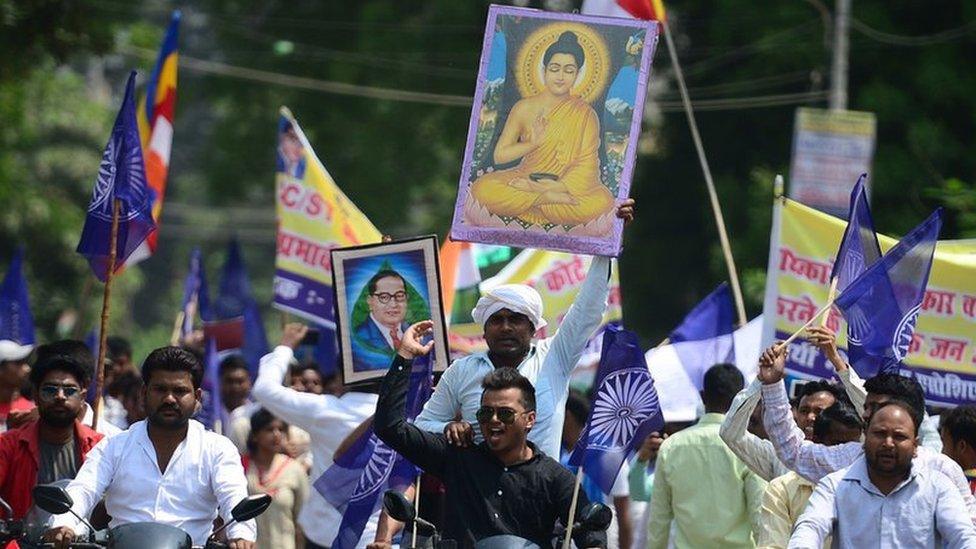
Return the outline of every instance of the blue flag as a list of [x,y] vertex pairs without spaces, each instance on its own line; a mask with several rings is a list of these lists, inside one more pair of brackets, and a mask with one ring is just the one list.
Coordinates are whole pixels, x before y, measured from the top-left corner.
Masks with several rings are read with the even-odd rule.
[[830,277],[837,280],[837,294],[841,293],[860,275],[869,267],[878,261],[882,256],[874,226],[864,186],[866,174],[862,174],[856,183],[851,193],[848,220],[848,224],[842,237]]
[[229,243],[227,258],[223,268],[219,294],[212,312],[216,319],[225,320],[239,317],[243,317],[244,345],[240,351],[249,367],[252,379],[256,377],[258,365],[261,357],[268,353],[268,344],[258,305],[252,297],[248,276],[238,242],[234,239]]
[[[321,495],[343,515],[338,534],[331,545],[332,549],[352,549],[356,546],[371,515],[379,509],[382,501],[381,495],[388,489],[403,490],[414,481],[418,473],[417,468],[378,439],[370,426],[345,453],[337,458],[335,464],[328,468],[313,486]],[[406,417],[412,421],[422,408],[432,392],[432,358],[428,355],[414,360],[407,398]]]
[[207,338],[204,359],[204,375],[201,387],[204,393],[202,405],[195,418],[202,423],[209,429],[222,433],[227,432],[230,428],[229,417],[226,410],[221,401],[219,386],[219,366],[221,361],[214,338]]
[[896,370],[907,354],[914,336],[915,326],[929,277],[936,244],[942,224],[942,210],[938,209],[907,235],[877,262],[851,283],[834,301],[848,322],[848,352],[850,363],[861,377],[871,377],[880,372]]
[[209,308],[206,280],[201,249],[195,248],[191,253],[188,272],[184,280],[184,290],[181,308],[184,316],[181,328],[181,336],[185,338],[193,331],[195,314],[200,314],[202,321],[204,317],[204,310]]
[[0,340],[10,341],[23,346],[35,344],[35,331],[33,318],[30,307],[27,283],[23,273],[23,249],[18,248],[11,260],[6,274],[0,287]]
[[669,335],[669,339],[685,371],[698,390],[702,389],[703,378],[706,371],[717,363],[735,363],[734,336],[736,316],[728,283],[723,283],[699,303],[686,316],[678,327]]
[[616,327],[607,327],[604,337],[603,350],[594,385],[595,390],[590,415],[569,460],[570,466],[581,466],[584,473],[596,482],[604,493],[609,495],[623,463],[630,458],[650,433],[663,430],[664,421],[654,384],[635,333]]
[[119,211],[115,266],[116,272],[122,267],[129,256],[156,228],[151,212],[151,197],[148,190],[143,156],[136,118],[136,107],[133,94],[136,74],[133,70],[129,76],[123,102],[104,152],[88,209],[82,234],[76,251],[86,257],[94,273],[101,281],[105,281],[108,273],[114,203],[119,201]]

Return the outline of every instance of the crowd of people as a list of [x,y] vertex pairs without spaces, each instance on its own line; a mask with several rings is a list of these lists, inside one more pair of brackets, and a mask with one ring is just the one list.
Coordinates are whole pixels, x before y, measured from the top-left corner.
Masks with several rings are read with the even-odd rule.
[[[576,547],[662,548],[667,547],[976,547],[976,407],[961,407],[928,415],[922,389],[915,379],[887,372],[863,381],[846,363],[830,329],[813,327],[806,335],[836,369],[836,380],[807,382],[790,399],[784,381],[787,350],[772,346],[761,354],[758,377],[748,384],[733,364],[715,364],[700,381],[704,414],[693,424],[669,424],[643,441],[632,462],[623,466],[609,495],[585,475],[575,498],[576,477],[566,461],[589,416],[590,398],[570,388],[570,376],[607,308],[610,261],[596,257],[577,298],[551,339],[533,338],[546,323],[540,297],[530,286],[505,285],[484,293],[472,314],[483,327],[487,349],[456,360],[443,374],[419,415],[410,422],[405,406],[413,360],[432,351],[430,320],[402,329],[391,366],[382,380],[346,388],[339,374],[323,377],[316,364],[295,359],[308,328],[299,323],[285,325],[280,344],[261,359],[253,384],[246,361],[233,354],[219,364],[219,397],[225,408],[218,434],[193,419],[203,403],[201,350],[169,346],[154,350],[137,367],[128,343],[110,337],[103,392],[89,396],[96,361],[86,345],[69,339],[32,347],[0,341],[0,494],[20,520],[31,510],[33,486],[62,480],[73,501],[73,510],[97,528],[150,520],[179,527],[200,545],[247,494],[271,494],[271,508],[255,520],[231,524],[225,533],[231,549],[331,547],[340,533],[343,513],[314,484],[368,430],[424,471],[422,482],[405,489],[408,500],[420,489],[420,514],[464,548],[495,535],[515,535],[543,547],[552,547],[561,522],[591,501],[607,504],[615,515],[609,531],[573,530]],[[378,509],[371,514],[357,547],[393,548],[406,527]],[[54,516],[44,540],[64,548],[88,528],[68,514]],[[622,218],[632,218],[633,206],[628,200],[617,211]],[[102,412],[93,428],[95,406]]]

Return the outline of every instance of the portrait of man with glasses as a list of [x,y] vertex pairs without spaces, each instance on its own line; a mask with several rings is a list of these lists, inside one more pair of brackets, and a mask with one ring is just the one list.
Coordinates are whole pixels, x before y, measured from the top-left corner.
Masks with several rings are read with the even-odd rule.
[[[368,281],[366,302],[370,314],[354,328],[353,341],[355,346],[353,356],[355,370],[366,370],[387,369],[402,338],[404,331],[409,325],[406,321],[408,310],[408,295],[404,277],[392,269],[381,269]],[[357,347],[366,352],[357,352]]]

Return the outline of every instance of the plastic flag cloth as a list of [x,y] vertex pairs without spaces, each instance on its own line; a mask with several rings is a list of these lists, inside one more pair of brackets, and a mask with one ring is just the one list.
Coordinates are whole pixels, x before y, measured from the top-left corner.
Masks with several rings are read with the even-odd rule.
[[121,269],[127,259],[156,228],[151,212],[151,198],[148,191],[142,150],[135,115],[134,87],[136,74],[134,70],[129,76],[122,105],[115,122],[112,133],[104,152],[88,209],[81,237],[76,251],[87,258],[95,275],[102,281],[106,281],[109,265],[114,202],[119,201],[119,211],[115,266],[115,271]]
[[21,346],[30,346],[35,344],[35,331],[33,318],[30,307],[28,289],[23,273],[23,249],[18,249],[10,261],[9,267],[0,286],[0,341],[9,341]]
[[848,322],[848,354],[850,363],[862,378],[872,377],[879,372],[896,371],[910,350],[914,338],[915,326],[928,281],[937,240],[942,224],[942,210],[938,209],[907,235],[877,262],[851,283],[834,301]]
[[594,388],[594,394],[590,415],[569,460],[571,466],[582,466],[583,472],[597,483],[605,494],[609,494],[622,466],[650,433],[663,430],[664,421],[654,383],[646,364],[637,336],[632,332],[614,327],[606,327],[602,354]]
[[669,336],[669,340],[678,356],[689,378],[698,390],[702,389],[703,378],[706,371],[717,363],[735,363],[734,331],[736,317],[728,283],[723,283],[691,310]]
[[230,242],[226,261],[223,268],[219,294],[212,311],[215,320],[224,320],[241,318],[243,323],[243,343],[240,350],[249,367],[252,379],[256,377],[257,370],[260,358],[268,353],[268,344],[258,306],[252,296],[247,272],[237,240]]
[[[415,480],[418,472],[416,467],[377,438],[370,426],[345,453],[314,482],[314,488],[332,505],[343,514],[338,534],[331,547],[335,549],[350,549],[355,548],[370,517],[382,503],[382,495],[387,489],[403,490]],[[422,408],[432,392],[432,382],[431,355],[414,359],[407,400],[407,418],[412,421]]]
[[830,279],[837,278],[837,294],[841,293],[852,282],[869,267],[879,260],[882,256],[874,226],[864,186],[866,174],[862,174],[856,183],[851,193],[848,219],[848,223],[841,241],[832,270]]

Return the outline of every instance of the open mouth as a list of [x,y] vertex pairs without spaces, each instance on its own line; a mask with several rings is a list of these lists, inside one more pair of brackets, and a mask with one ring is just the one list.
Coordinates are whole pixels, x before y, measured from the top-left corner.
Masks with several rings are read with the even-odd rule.
[[504,429],[499,427],[500,428],[489,428],[487,431],[487,438],[489,443],[496,443],[500,441],[504,433]]

